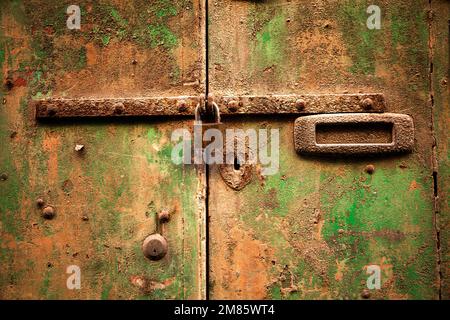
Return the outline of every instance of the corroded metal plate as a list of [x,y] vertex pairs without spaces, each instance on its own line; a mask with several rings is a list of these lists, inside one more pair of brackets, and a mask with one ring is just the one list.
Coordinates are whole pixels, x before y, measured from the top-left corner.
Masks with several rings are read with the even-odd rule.
[[[414,128],[413,119],[408,115],[388,113],[376,114],[361,113],[359,114],[312,115],[296,119],[294,127],[294,136],[295,150],[301,154],[380,154],[389,153],[412,152],[414,144]],[[347,125],[365,130],[370,130],[371,126],[376,127],[384,124],[392,126],[392,141],[385,143],[365,141],[357,142],[349,142],[342,138],[342,143],[336,143],[335,139],[331,144],[325,141],[317,142],[317,127],[324,124],[329,125]]]

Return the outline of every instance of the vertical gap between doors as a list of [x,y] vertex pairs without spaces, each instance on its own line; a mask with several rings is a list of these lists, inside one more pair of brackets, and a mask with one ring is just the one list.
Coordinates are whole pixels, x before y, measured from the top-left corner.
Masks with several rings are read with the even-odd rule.
[[[210,252],[209,248],[210,244],[209,223],[209,194],[210,190],[209,187],[210,169],[208,164],[205,164],[206,185],[205,206],[205,222],[206,242],[205,265],[206,270],[205,280],[206,278],[205,290],[206,300],[210,300],[210,288],[209,284],[210,280]],[[206,68],[205,73],[205,82],[206,98],[210,92],[209,89],[209,25],[208,21],[209,17],[209,0],[205,0],[205,59]]]

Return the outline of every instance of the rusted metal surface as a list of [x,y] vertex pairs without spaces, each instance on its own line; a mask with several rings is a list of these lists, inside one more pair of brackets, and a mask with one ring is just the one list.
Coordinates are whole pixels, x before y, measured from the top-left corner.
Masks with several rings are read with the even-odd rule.
[[32,102],[36,109],[36,118],[66,118],[89,117],[122,117],[133,116],[137,117],[144,116],[193,116],[195,108],[199,102],[198,97],[182,97],[144,98],[116,99],[51,99]]
[[251,182],[253,174],[253,166],[249,164],[241,164],[237,170],[233,164],[221,164],[219,170],[220,174],[224,182],[231,188],[238,191],[243,189],[247,184]]
[[[205,89],[204,1],[79,1],[82,12],[81,30],[67,30],[67,3],[59,0],[0,1],[0,66],[3,81],[0,90],[0,169],[8,178],[0,183],[0,299],[199,299],[205,297],[205,173],[192,167],[175,166],[171,160],[171,132],[180,127],[189,127],[192,122],[181,119],[168,123],[112,122],[81,121],[75,124],[69,122],[35,123],[36,110],[30,101],[60,99],[106,99],[125,101],[141,97],[185,97],[185,104],[190,103],[189,97],[198,97]],[[157,213],[167,208],[171,211],[171,222],[164,225],[164,234],[170,249],[161,260],[151,261],[142,254],[143,240],[158,229]],[[80,266],[82,288],[71,290],[65,285],[68,278],[67,267]],[[42,218],[43,209],[50,205],[56,214],[52,220]],[[127,112],[126,105],[110,105],[108,111]],[[174,110],[185,108],[182,101],[174,101]]]
[[450,106],[450,92],[449,88],[450,74],[450,56],[449,38],[450,30],[449,26],[450,8],[448,1],[442,0],[432,0],[430,6],[433,18],[430,24],[432,35],[430,42],[430,46],[433,57],[433,72],[430,76],[430,103],[432,103],[433,113],[433,132],[435,140],[434,151],[433,174],[435,186],[434,201],[434,209],[436,245],[439,255],[437,269],[439,273],[440,297],[447,300],[450,299],[450,186],[450,138],[449,140],[450,126],[449,114]]
[[[301,154],[326,154],[330,155],[345,154],[351,154],[355,155],[362,154],[382,154],[412,152],[414,145],[414,126],[412,118],[406,115],[389,113],[377,114],[370,114],[364,113],[361,114],[316,115],[301,117],[296,120],[294,126],[294,136],[295,150]],[[331,142],[333,143],[322,142],[318,143],[316,138],[317,134],[317,128],[321,125],[349,125],[370,129],[370,127],[377,124],[388,124],[392,125],[392,141],[385,143],[377,143],[370,140],[370,135],[368,135],[369,141],[347,141],[342,136],[340,142]]]
[[166,239],[162,235],[158,234],[152,234],[147,237],[144,241],[142,246],[142,250],[145,257],[151,260],[155,261],[160,260],[167,254],[168,248],[168,244]]
[[[345,157],[300,157],[295,153],[293,125],[294,117],[239,120],[231,117],[223,122],[227,128],[280,129],[280,168],[277,174],[269,176],[260,175],[257,164],[254,179],[239,193],[224,184],[218,168],[212,168],[209,188],[210,230],[210,298],[280,299],[438,299],[440,292],[434,209],[431,118],[432,112],[430,91],[429,0],[379,1],[382,12],[382,29],[373,31],[367,28],[367,3],[363,1],[237,1],[225,0],[210,4],[210,25],[209,90],[219,96],[229,96],[232,112],[239,112],[238,96],[285,95],[291,93],[341,93],[378,92],[383,94],[387,102],[385,112],[407,114],[415,120],[415,145],[413,153],[387,156]],[[381,271],[381,286],[379,290],[366,288],[368,265],[378,265]],[[446,47],[447,26],[441,21],[442,53]],[[447,60],[441,59],[440,82],[446,73]],[[300,109],[309,107],[300,99],[291,101]],[[368,108],[374,101],[363,100],[362,107]],[[440,115],[446,104],[440,103]],[[441,116],[441,129],[446,117]],[[371,164],[376,170],[367,170]]]
[[[263,115],[286,114],[302,114],[362,112],[381,112],[385,110],[385,101],[382,94],[321,94],[316,95],[293,95],[259,96],[219,97],[215,99],[221,114],[226,115]],[[36,118],[66,118],[89,117],[100,117],[155,116],[159,117],[176,116],[192,116],[197,105],[204,102],[200,97],[182,97],[115,99],[49,99],[31,102],[36,109]],[[367,103],[368,99],[371,103]]]
[[[383,112],[386,108],[386,103],[383,94],[306,94],[304,95],[284,95],[250,96],[230,96],[218,97],[217,102],[220,108],[221,114],[231,115],[232,114],[264,115],[287,114],[307,114],[330,113],[367,112]],[[370,99],[373,103],[369,106],[364,102]]]

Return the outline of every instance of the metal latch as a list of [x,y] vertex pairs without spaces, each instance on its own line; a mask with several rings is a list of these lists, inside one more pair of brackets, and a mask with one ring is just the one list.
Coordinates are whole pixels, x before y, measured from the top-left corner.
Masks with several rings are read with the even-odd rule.
[[[378,93],[361,94],[338,94],[270,95],[254,96],[250,95],[234,96],[217,96],[214,101],[211,100],[212,96],[208,96],[207,106],[213,106],[218,108],[222,116],[255,115],[297,115],[362,112],[385,112],[385,100],[383,95]],[[82,98],[78,99],[56,98],[50,98],[30,102],[34,105],[37,119],[79,118],[92,117],[160,117],[193,116],[197,105],[204,103],[204,96],[178,96],[172,97],[117,98]]]
[[371,113],[351,113],[349,114],[329,114],[308,116],[297,118],[294,125],[294,141],[296,153],[305,154],[379,154],[409,152],[413,151],[414,143],[414,127],[413,120],[410,116],[402,114],[386,113],[379,114]]

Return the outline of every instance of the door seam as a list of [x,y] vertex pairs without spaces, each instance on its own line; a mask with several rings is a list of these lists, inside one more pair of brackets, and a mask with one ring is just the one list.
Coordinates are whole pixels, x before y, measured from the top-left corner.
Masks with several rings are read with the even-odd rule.
[[[205,282],[205,299],[210,301],[210,253],[210,249],[209,216],[209,191],[210,193],[209,185],[210,169],[208,164],[205,164],[205,230],[205,237],[206,235],[205,244]],[[204,37],[205,45],[205,97],[207,97],[210,92],[209,87],[209,19],[209,0],[205,0],[205,39]]]
[[442,260],[441,255],[441,244],[440,225],[439,216],[440,212],[439,207],[439,189],[438,178],[439,180],[438,169],[437,143],[434,120],[435,103],[434,98],[434,78],[433,80],[434,66],[434,32],[433,20],[434,22],[432,0],[429,0],[428,20],[429,34],[428,46],[429,54],[429,98],[431,110],[431,131],[433,143],[432,146],[432,170],[433,192],[433,218],[435,242],[437,254],[437,263],[438,299],[442,301],[442,273],[441,264]]

